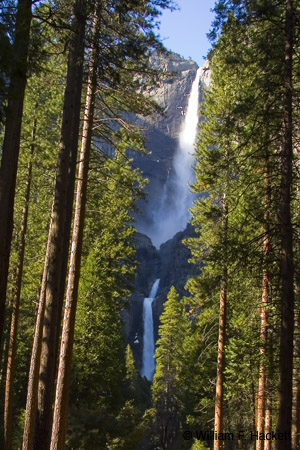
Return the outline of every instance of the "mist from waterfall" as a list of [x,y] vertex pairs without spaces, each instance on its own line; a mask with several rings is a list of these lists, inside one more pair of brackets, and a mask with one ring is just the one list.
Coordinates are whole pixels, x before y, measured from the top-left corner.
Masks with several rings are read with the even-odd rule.
[[145,376],[150,382],[153,377],[155,369],[155,361],[154,357],[155,347],[154,337],[153,320],[152,303],[156,296],[158,289],[160,280],[156,279],[151,289],[149,297],[144,297],[143,308],[143,321],[144,325],[143,344],[143,363],[141,371],[141,376]]
[[167,182],[162,196],[159,208],[155,213],[154,227],[151,233],[148,233],[151,238],[153,243],[157,248],[164,242],[171,238],[178,232],[185,228],[190,217],[189,209],[192,205],[193,200],[193,196],[190,191],[190,186],[195,180],[193,164],[194,164],[194,146],[197,133],[199,98],[199,85],[202,69],[198,68],[195,79],[192,85],[185,117],[181,131],[179,135],[179,141],[177,150],[174,156],[172,173]]

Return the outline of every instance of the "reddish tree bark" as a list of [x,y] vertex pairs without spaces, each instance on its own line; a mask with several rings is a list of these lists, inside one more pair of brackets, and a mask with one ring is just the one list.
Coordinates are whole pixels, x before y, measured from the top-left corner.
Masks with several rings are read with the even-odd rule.
[[[225,359],[226,329],[227,292],[227,288],[228,280],[226,256],[224,256],[220,292],[219,328],[218,346],[217,367],[216,389],[215,408],[214,431],[218,435],[223,432],[223,415],[224,381]],[[226,202],[226,195],[224,192],[222,218],[223,247],[223,251],[226,255],[226,246],[228,222],[228,210]],[[214,439],[214,450],[220,450],[222,441],[218,439]]]
[[78,24],[75,36],[76,41],[74,45],[76,49],[75,54],[78,59],[74,69],[74,80],[71,92],[72,98],[72,119],[68,121],[64,139],[69,152],[69,159],[67,173],[65,172],[64,213],[61,217],[61,225],[64,220],[63,230],[56,244],[50,260],[49,272],[52,273],[52,278],[48,278],[46,286],[46,299],[40,362],[38,392],[38,403],[33,445],[33,450],[48,450],[50,445],[53,403],[54,399],[54,388],[56,375],[59,340],[61,329],[61,321],[68,261],[74,196],[74,192],[80,121],[82,77],[83,73],[83,53],[85,29],[84,16],[84,1],[78,2],[74,9]]
[[[47,245],[37,319],[36,324],[30,369],[23,440],[23,450],[31,450],[37,407],[37,395],[41,354],[42,336],[44,321],[49,321],[49,311],[58,295],[60,286],[61,262],[65,228],[67,193],[69,165],[74,139],[74,134],[76,114],[76,106],[78,106],[81,95],[81,76],[79,77],[78,67],[83,67],[83,55],[85,24],[85,20],[82,0],[76,0],[74,7],[73,32],[69,45],[69,53],[66,86],[64,98],[64,106],[61,133],[58,156],[54,193]],[[50,406],[50,415],[47,428],[51,428],[51,403]],[[55,352],[55,346],[47,348],[49,352]],[[41,440],[41,447],[46,443]],[[47,313],[45,318],[45,308],[47,308]]]
[[18,261],[14,283],[15,283],[14,289],[9,339],[6,375],[4,413],[4,450],[11,450],[12,446],[11,438],[12,426],[13,398],[13,389],[14,375],[15,359],[17,347],[17,338],[19,315],[19,310],[23,270],[26,238],[28,217],[32,175],[32,157],[34,153],[36,133],[37,121],[35,118],[33,126],[30,159],[28,163],[28,167],[23,209],[22,213],[22,217],[18,255]]
[[[266,375],[265,362],[267,338],[267,312],[269,279],[267,267],[269,255],[269,224],[270,218],[269,209],[271,192],[270,191],[268,157],[266,154],[265,177],[265,190],[264,213],[264,225],[263,252],[264,264],[262,282],[262,299],[260,311],[261,322],[260,329],[261,347],[260,351],[261,355],[261,359],[259,369],[258,396],[257,403],[257,430],[259,434],[264,433],[265,423],[265,393]],[[264,441],[258,439],[257,444],[257,450],[263,450]]]
[[[284,87],[283,98],[283,140],[281,152],[281,179],[279,221],[281,240],[281,329],[279,363],[279,405],[277,427],[279,432],[291,433],[292,411],[292,379],[293,357],[294,313],[294,285],[293,242],[293,232],[291,218],[291,193],[293,176],[292,175],[293,144],[292,135],[293,128],[292,119],[292,67],[293,45],[293,5],[292,0],[286,0],[285,35]],[[277,450],[291,450],[291,439],[277,440]]]
[[[269,395],[267,393],[266,400],[265,419],[265,434],[272,433],[272,408],[271,399]],[[270,450],[271,448],[271,440],[267,440],[266,442],[265,440],[265,450]]]
[[[274,354],[273,337],[270,331],[268,337],[268,364],[267,377],[265,389],[266,393],[265,398],[266,396],[265,419],[265,433],[269,433],[273,431],[272,425],[273,421],[272,419],[273,415],[273,405],[274,393],[275,389],[273,378],[274,380]],[[271,450],[272,446],[272,440],[265,440],[265,450]]]
[[71,366],[74,337],[75,319],[77,303],[82,249],[83,234],[85,215],[87,185],[93,123],[95,95],[97,80],[98,50],[98,34],[99,12],[98,7],[94,17],[94,48],[91,56],[90,65],[90,70],[87,89],[84,117],[82,141],[79,162],[75,209],[72,239],[72,243],[65,308],[60,353],[54,413],[51,443],[51,450],[65,449],[65,444],[66,428],[69,392]]

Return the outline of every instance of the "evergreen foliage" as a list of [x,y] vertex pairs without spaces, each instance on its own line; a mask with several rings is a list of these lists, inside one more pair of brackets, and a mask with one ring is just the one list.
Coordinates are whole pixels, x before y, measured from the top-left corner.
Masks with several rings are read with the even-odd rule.
[[[103,156],[94,155],[88,210],[89,219],[87,223],[86,236],[95,239],[89,246],[90,250],[83,266],[79,296],[79,303],[75,334],[75,341],[71,398],[70,433],[68,439],[69,445],[80,442],[81,448],[87,448],[92,445],[98,448],[127,448],[142,441],[145,430],[142,419],[145,410],[148,405],[147,388],[135,368],[132,353],[129,347],[125,348],[122,320],[120,314],[129,296],[134,278],[135,264],[133,241],[135,230],[131,224],[130,212],[134,206],[134,201],[139,192],[138,185],[143,183],[139,172],[130,170],[130,162],[126,156],[126,140],[117,145],[115,157],[103,160]],[[103,183],[96,183],[99,175]]]
[[164,310],[160,318],[161,324],[159,328],[159,337],[155,354],[156,362],[156,369],[153,381],[152,394],[154,406],[157,412],[156,423],[159,446],[158,448],[177,448],[179,437],[179,431],[182,427],[185,421],[185,409],[187,397],[189,375],[187,371],[188,366],[187,361],[187,344],[190,331],[190,325],[184,305],[179,299],[179,297],[174,287],[172,287],[168,295],[167,300],[164,305]]
[[[272,397],[273,427],[277,419],[276,410],[283,411],[278,415],[291,414],[291,393],[285,390],[288,375],[291,383],[291,370],[287,368],[283,382],[282,361],[278,368],[279,347],[286,348],[285,362],[292,349],[290,340],[288,348],[280,328],[280,322],[286,303],[292,315],[292,295],[286,295],[284,270],[280,252],[283,214],[282,203],[283,184],[282,179],[283,168],[291,164],[291,154],[287,157],[289,162],[283,163],[286,130],[285,103],[286,87],[282,81],[285,75],[285,41],[286,3],[236,1],[228,2],[218,1],[215,8],[217,14],[211,34],[214,44],[210,57],[211,83],[206,95],[202,113],[207,121],[202,122],[198,138],[196,177],[194,191],[201,194],[195,203],[192,220],[200,236],[189,241],[194,261],[205,263],[201,276],[188,282],[195,303],[201,306],[199,320],[206,320],[206,329],[210,329],[212,321],[217,328],[217,316],[212,315],[217,307],[217,297],[224,258],[228,269],[228,318],[226,326],[225,361],[225,402],[223,414],[223,430],[258,429],[258,415],[267,411],[267,398]],[[262,412],[257,409],[258,384],[262,366],[268,375],[264,390],[265,400]],[[225,194],[228,211],[227,251],[224,252],[222,236],[222,198]],[[282,380],[280,391],[289,398],[283,407],[282,399],[278,406],[272,388],[278,377]],[[263,304],[262,281],[267,276],[268,283],[267,302]],[[203,413],[213,415],[209,393]],[[263,309],[267,318],[262,329],[259,320]],[[289,223],[288,212],[284,222]],[[291,422],[283,428],[289,430]],[[294,187],[299,182],[294,178]],[[267,254],[265,244],[266,240],[268,244]]]

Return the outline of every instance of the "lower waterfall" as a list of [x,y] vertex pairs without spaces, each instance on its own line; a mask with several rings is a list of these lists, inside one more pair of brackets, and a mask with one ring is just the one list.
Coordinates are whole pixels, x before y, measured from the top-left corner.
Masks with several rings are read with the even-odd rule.
[[154,283],[151,289],[150,296],[144,298],[143,309],[144,335],[143,333],[143,363],[141,371],[141,376],[145,376],[150,382],[153,377],[155,369],[155,365],[154,354],[155,348],[154,337],[153,322],[152,303],[156,296],[158,290],[160,279],[157,279]]

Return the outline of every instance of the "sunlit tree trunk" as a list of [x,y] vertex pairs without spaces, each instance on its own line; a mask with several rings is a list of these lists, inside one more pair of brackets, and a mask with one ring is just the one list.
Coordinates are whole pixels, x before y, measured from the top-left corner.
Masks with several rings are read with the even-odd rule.
[[[42,333],[42,328],[44,316],[45,304],[45,289],[46,281],[47,265],[44,265],[42,280],[40,291],[40,297],[35,325],[33,345],[31,356],[27,393],[26,408],[24,428],[22,450],[30,450],[32,447],[32,443],[36,410],[37,406],[37,396],[38,376],[38,372],[40,360],[40,356]],[[46,252],[45,260],[49,259],[48,258],[50,245],[48,241]]]
[[[83,11],[83,0],[76,0],[74,7],[74,15],[73,20],[74,30],[69,45],[69,55],[62,124],[58,156],[55,186],[46,252],[37,318],[35,329],[33,348],[32,352],[27,397],[25,421],[23,440],[23,450],[30,450],[32,446],[38,399],[37,395],[41,355],[42,337],[44,321],[49,319],[49,314],[52,304],[58,297],[60,285],[61,262],[65,228],[68,176],[70,157],[74,140],[73,132],[75,127],[74,121],[77,116],[75,109],[79,102],[77,96],[81,97],[81,76],[79,77],[78,66],[82,71],[85,22]],[[40,450],[46,443],[42,436],[40,443]],[[48,428],[51,429],[51,403]],[[48,352],[55,352],[55,347],[48,348]],[[45,318],[45,308],[47,308],[47,313]]]
[[[265,434],[273,432],[272,431],[272,400],[270,392],[267,391],[266,394],[265,399],[266,397],[265,416]],[[265,443],[265,450],[271,450],[271,440],[266,440]]]
[[98,39],[99,17],[100,14],[98,6],[94,18],[94,46],[90,60],[90,65],[85,107],[81,148],[79,160],[78,175],[71,251],[63,325],[57,382],[51,442],[51,450],[65,449],[65,443],[68,404],[71,366],[74,337],[75,322],[81,261],[83,234],[85,216],[86,198],[91,143],[95,96],[97,81],[98,51],[98,47],[97,43]]
[[[293,44],[293,7],[292,0],[286,0],[285,37],[284,86],[283,105],[284,109],[283,118],[283,140],[281,152],[281,181],[280,198],[279,221],[281,240],[281,329],[279,363],[279,406],[277,428],[279,432],[291,433],[292,411],[292,380],[293,358],[294,314],[294,275],[293,252],[293,232],[291,218],[292,161],[293,157],[292,136],[293,127],[292,122],[292,66]],[[291,439],[277,440],[277,446],[278,450],[291,450]]]
[[[273,406],[272,401],[274,397],[273,392],[273,376],[274,366],[273,355],[272,340],[269,335],[268,344],[269,358],[269,363],[267,376],[266,389],[266,396],[265,419],[265,433],[272,433],[272,425],[273,421],[272,418],[273,410]],[[272,440],[265,440],[265,450],[271,450],[272,446]]]
[[[214,431],[218,434],[223,432],[223,415],[224,381],[225,359],[226,329],[227,290],[228,278],[226,257],[224,256],[222,272],[221,278],[220,295],[219,326],[218,345],[217,368],[216,388],[215,409]],[[222,205],[222,229],[223,251],[226,256],[226,248],[228,221],[228,209],[227,205],[226,194],[224,193]],[[220,450],[222,441],[217,438],[214,442],[214,450]]]
[[[262,282],[262,298],[260,312],[261,322],[260,327],[261,349],[260,348],[261,358],[259,369],[258,396],[257,403],[257,430],[259,434],[264,433],[265,419],[265,393],[266,373],[266,369],[265,365],[266,359],[267,329],[267,316],[268,294],[268,290],[269,280],[267,267],[269,254],[269,226],[270,216],[269,212],[270,202],[270,189],[268,163],[268,158],[266,155],[265,180],[265,193],[264,216],[264,223],[263,254],[264,262]],[[257,450],[262,450],[264,445],[264,440],[257,440]]]
[[61,320],[65,288],[65,281],[67,269],[73,208],[76,167],[78,152],[78,141],[80,122],[82,78],[83,70],[83,53],[85,26],[84,19],[84,0],[80,0],[74,8],[77,22],[77,28],[75,40],[77,62],[74,68],[74,80],[71,91],[72,99],[72,118],[67,125],[65,132],[66,151],[69,151],[67,173],[65,171],[64,190],[64,212],[60,211],[61,217],[60,224],[63,228],[59,231],[59,241],[56,236],[56,230],[49,235],[49,239],[56,239],[56,243],[50,255],[50,265],[48,271],[52,274],[46,285],[45,314],[43,329],[38,390],[38,403],[33,445],[33,450],[48,450],[50,446],[52,415],[55,387],[59,339],[61,330]]
[[15,365],[15,360],[17,345],[17,339],[20,299],[25,250],[27,227],[31,186],[32,176],[32,157],[34,153],[36,134],[37,121],[35,118],[33,125],[30,159],[28,163],[28,167],[23,209],[22,216],[18,254],[18,262],[14,282],[14,289],[12,307],[9,342],[8,349],[8,354],[6,374],[5,396],[4,411],[4,450],[11,450],[12,446],[11,438],[12,426],[13,396],[14,369]]

